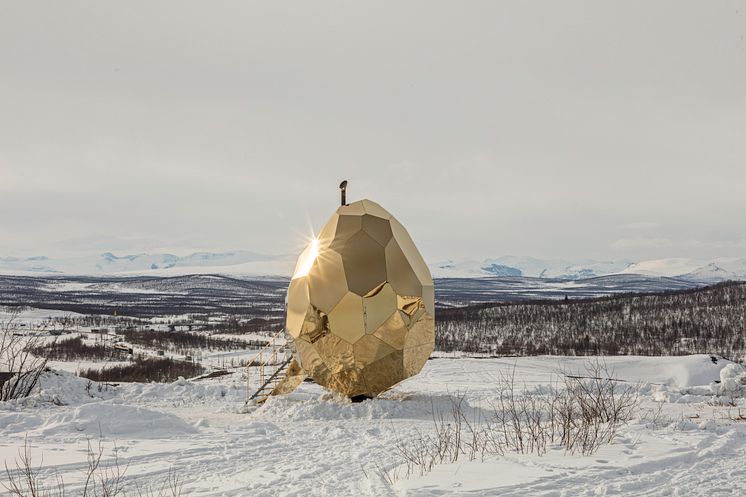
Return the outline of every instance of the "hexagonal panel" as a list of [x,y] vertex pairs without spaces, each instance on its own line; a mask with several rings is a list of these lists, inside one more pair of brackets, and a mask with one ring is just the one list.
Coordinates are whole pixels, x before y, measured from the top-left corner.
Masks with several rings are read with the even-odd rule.
[[373,335],[390,345],[394,348],[400,350],[404,348],[408,328],[401,316],[399,312],[394,312],[385,322],[374,331]]
[[308,281],[310,303],[328,314],[335,307],[348,291],[347,287],[345,274],[341,256],[336,252],[332,250],[324,250],[319,253],[309,272]]
[[403,351],[397,350],[372,363],[364,369],[363,374],[368,389],[371,395],[375,395],[386,390],[404,379],[404,366]]
[[361,216],[345,215],[340,215],[337,221],[334,239],[329,244],[329,248],[338,252],[341,253],[346,242],[353,236],[362,230],[362,221]]
[[339,221],[339,215],[335,213],[332,216],[322,228],[318,235],[319,244],[320,248],[324,248],[329,246],[333,240],[336,234],[338,219]]
[[323,385],[330,389],[339,392],[350,392],[346,394],[350,396],[366,395],[369,389],[368,389],[361,369],[355,368],[350,369],[346,369],[330,376],[326,385]]
[[380,284],[386,281],[386,264],[384,248],[364,232],[358,232],[346,242],[342,251],[342,257],[349,290],[361,296],[365,295]]
[[410,325],[409,330],[406,336],[404,348],[410,348],[423,345],[428,345],[434,348],[435,335],[434,334],[434,321],[432,317],[425,313],[420,319]]
[[353,347],[355,358],[357,362],[366,366],[382,358],[395,350],[392,346],[386,343],[372,335],[366,335],[355,342]]
[[337,213],[341,215],[356,216],[362,216],[365,212],[365,210],[362,201],[357,201],[347,205],[341,206],[337,209]]
[[396,240],[392,238],[385,248],[385,253],[387,280],[392,286],[395,292],[400,295],[419,295],[421,291],[422,286],[414,271],[407,260]]
[[427,313],[434,317],[435,315],[435,305],[434,286],[430,285],[427,285],[422,287],[422,299]]
[[308,289],[307,277],[302,277],[290,281],[286,301],[286,307],[287,311],[286,318],[286,329],[292,336],[297,338],[301,332],[310,301]]
[[387,220],[392,218],[391,214],[384,209],[377,203],[366,199],[359,201],[366,213]]
[[375,240],[384,248],[392,238],[392,232],[389,220],[384,219],[367,214],[362,216],[361,223],[362,230],[364,231]]
[[298,354],[299,362],[304,371],[305,371],[315,379],[329,375],[328,368],[314,347],[306,340],[301,338],[295,340],[294,344]]
[[433,349],[428,344],[415,347],[403,349],[403,360],[404,374],[406,377],[410,377],[420,372],[426,363]]
[[412,319],[420,309],[424,309],[424,305],[421,297],[416,296],[402,295],[396,295],[397,304],[397,308],[406,314]]
[[390,221],[392,232],[407,260],[417,276],[421,285],[433,285],[431,274],[424,260],[414,244],[409,234],[406,230],[397,220],[392,218]]
[[345,369],[351,368],[355,366],[355,357],[353,353],[353,346],[333,333],[329,333],[312,344],[321,358],[324,362],[331,373],[335,374]]
[[348,291],[344,296],[328,315],[329,327],[332,333],[352,344],[360,338],[365,335],[362,297]]
[[307,340],[312,344],[322,336],[330,333],[328,322],[328,318],[326,314],[310,304],[299,336]]
[[392,288],[388,283],[384,283],[372,291],[363,298],[364,311],[365,317],[365,327],[366,333],[372,333],[397,310],[397,298]]

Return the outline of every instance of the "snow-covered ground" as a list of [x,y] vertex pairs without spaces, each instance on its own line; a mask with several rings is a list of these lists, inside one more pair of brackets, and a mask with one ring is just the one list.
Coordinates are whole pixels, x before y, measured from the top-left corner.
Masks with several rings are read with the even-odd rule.
[[[27,436],[35,462],[62,476],[72,496],[81,482],[85,465],[87,441],[102,438],[109,462],[115,446],[127,478],[142,484],[162,482],[172,468],[183,481],[183,495],[204,496],[409,495],[593,496],[614,495],[742,495],[746,482],[746,421],[737,420],[739,409],[746,416],[745,388],[739,381],[743,368],[722,359],[701,355],[684,357],[617,357],[605,359],[615,378],[640,384],[642,401],[635,420],[623,427],[616,440],[591,456],[569,455],[554,447],[544,456],[511,454],[436,466],[432,472],[405,479],[399,470],[396,444],[432,427],[431,410],[449,407],[452,396],[465,395],[468,410],[479,411],[495,398],[499,375],[513,370],[522,388],[549,384],[559,370],[583,372],[588,359],[547,357],[490,359],[440,358],[429,361],[421,374],[404,382],[379,398],[355,404],[330,394],[314,384],[304,384],[291,395],[271,399],[263,406],[244,408],[247,389],[240,372],[214,379],[166,384],[123,384],[115,388],[99,387],[67,373],[48,373],[40,389],[23,402],[0,403],[0,458],[12,463]],[[383,470],[395,481],[387,483]]]

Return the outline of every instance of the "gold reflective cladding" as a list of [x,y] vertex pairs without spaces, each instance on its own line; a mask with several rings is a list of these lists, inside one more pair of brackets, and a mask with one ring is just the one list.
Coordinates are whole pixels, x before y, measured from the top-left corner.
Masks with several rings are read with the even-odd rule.
[[[360,395],[372,397],[420,371],[434,348],[434,301],[433,282],[428,268],[405,228],[390,213],[371,200],[362,200],[339,208],[320,231],[314,249],[304,251],[288,290],[286,329],[294,340],[298,364],[302,372],[293,375],[294,379],[306,375],[327,388],[351,397]],[[307,260],[310,253],[314,260]]]

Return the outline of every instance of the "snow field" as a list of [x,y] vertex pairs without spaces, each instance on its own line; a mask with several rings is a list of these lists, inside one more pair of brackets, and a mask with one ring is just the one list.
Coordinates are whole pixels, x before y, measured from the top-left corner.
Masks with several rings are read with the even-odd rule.
[[[161,482],[172,467],[184,481],[184,496],[405,495],[597,496],[602,495],[742,495],[746,482],[746,421],[736,421],[739,406],[746,415],[746,401],[738,391],[744,368],[719,358],[699,355],[683,357],[621,357],[605,358],[615,378],[641,384],[641,404],[638,418],[624,428],[613,444],[604,446],[592,456],[567,455],[556,447],[543,456],[510,454],[437,466],[430,473],[408,479],[395,478],[400,463],[395,448],[398,441],[432,428],[431,409],[446,409],[455,395],[465,395],[468,410],[482,410],[495,395],[496,379],[514,370],[517,385],[529,389],[549,384],[560,369],[582,373],[589,359],[546,357],[487,359],[454,358],[430,360],[421,374],[402,383],[381,398],[355,404],[331,394],[314,384],[304,384],[291,395],[270,399],[264,406],[244,408],[247,390],[240,373],[196,382],[182,380],[169,384],[127,384],[99,391],[96,385],[86,391],[87,381],[64,372],[46,374],[38,391],[26,401],[0,404],[0,458],[12,463],[26,436],[37,464],[42,458],[50,476],[54,471],[63,476],[71,496],[81,483],[88,441],[102,436],[108,462],[116,446],[120,462],[127,467],[127,477],[141,484]],[[382,475],[384,470],[395,479],[391,486]]]

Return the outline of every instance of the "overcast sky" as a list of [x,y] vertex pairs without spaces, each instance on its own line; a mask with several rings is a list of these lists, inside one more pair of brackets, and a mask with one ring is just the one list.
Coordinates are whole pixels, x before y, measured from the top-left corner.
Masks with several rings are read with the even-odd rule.
[[0,256],[85,254],[242,249],[277,254],[296,251],[310,225],[318,229],[338,205],[338,181],[350,180],[349,199],[369,198],[382,204],[404,223],[427,259],[480,258],[511,254],[569,258],[638,259],[679,256],[700,258],[746,255],[746,1],[548,1],[294,2],[20,1],[0,0]]

